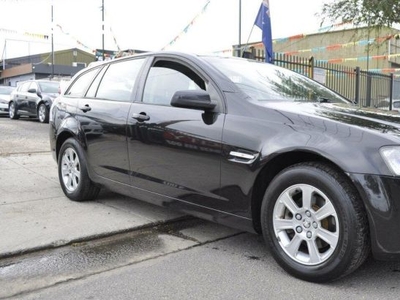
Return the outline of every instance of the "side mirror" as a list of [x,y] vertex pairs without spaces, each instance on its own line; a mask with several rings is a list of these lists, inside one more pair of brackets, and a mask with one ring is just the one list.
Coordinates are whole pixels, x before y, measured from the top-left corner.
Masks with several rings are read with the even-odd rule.
[[216,106],[216,104],[212,102],[209,93],[203,90],[186,90],[180,91],[175,92],[172,98],[171,102],[171,106],[176,107],[192,109],[200,110],[209,111],[213,110]]
[[35,88],[32,88],[27,91],[30,93],[35,93],[36,95],[37,91]]

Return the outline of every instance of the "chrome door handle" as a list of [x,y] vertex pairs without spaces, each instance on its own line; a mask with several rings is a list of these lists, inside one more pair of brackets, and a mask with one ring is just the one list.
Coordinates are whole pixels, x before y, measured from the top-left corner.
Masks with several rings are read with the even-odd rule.
[[146,115],[146,113],[142,113],[144,112],[140,113],[134,113],[132,114],[132,118],[133,118],[141,122],[150,120],[150,116]]
[[86,113],[86,112],[91,111],[91,107],[87,104],[85,106],[81,107],[80,106],[80,110]]

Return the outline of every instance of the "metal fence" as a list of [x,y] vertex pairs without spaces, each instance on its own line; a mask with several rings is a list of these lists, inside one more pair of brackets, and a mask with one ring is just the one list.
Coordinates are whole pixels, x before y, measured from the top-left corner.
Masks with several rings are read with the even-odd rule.
[[[291,56],[279,53],[275,53],[274,64],[289,69],[318,81],[333,90],[364,107],[373,107],[390,110],[400,108],[400,79],[394,78],[393,74],[385,74],[363,71],[359,67],[353,68],[316,60],[313,58],[308,59],[306,58]],[[258,53],[251,53],[246,56],[263,62],[265,58]]]

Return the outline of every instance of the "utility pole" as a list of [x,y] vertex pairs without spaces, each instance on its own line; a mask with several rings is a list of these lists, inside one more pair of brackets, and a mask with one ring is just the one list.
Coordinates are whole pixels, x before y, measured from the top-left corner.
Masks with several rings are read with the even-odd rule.
[[239,0],[239,43],[238,56],[240,57],[242,56],[241,45],[241,11],[242,5],[241,0]]
[[104,50],[104,8],[105,10],[104,5],[104,0],[102,0],[102,8],[101,6],[102,10],[102,61],[106,60],[105,59]]
[[54,38],[53,33],[54,29],[53,14],[53,0],[52,0],[51,5],[51,49],[52,55],[51,72],[51,79],[55,78],[54,77],[54,65],[55,61],[54,52]]

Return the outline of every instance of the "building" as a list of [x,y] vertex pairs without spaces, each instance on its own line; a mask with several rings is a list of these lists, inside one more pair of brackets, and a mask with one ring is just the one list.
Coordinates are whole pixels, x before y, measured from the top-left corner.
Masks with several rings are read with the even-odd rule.
[[[400,75],[400,31],[396,29],[388,27],[366,27],[337,30],[332,26],[335,30],[316,33],[307,35],[303,34],[281,39],[275,39],[273,42],[273,49],[275,56],[286,55],[304,58],[313,58],[318,61],[334,64],[338,64],[350,67],[360,67],[361,70],[366,70],[375,72],[392,73],[398,72]],[[242,49],[246,51],[246,55],[260,60],[264,58],[264,46],[261,42],[245,45]],[[237,45],[233,49],[239,49]]]
[[69,79],[79,71],[84,68],[90,63],[95,61],[95,55],[76,48],[64,50],[54,52],[54,66],[52,65],[53,57],[51,52],[9,59],[4,59],[0,64],[0,84],[16,86],[18,82],[33,79],[47,79],[51,78],[58,79]]

